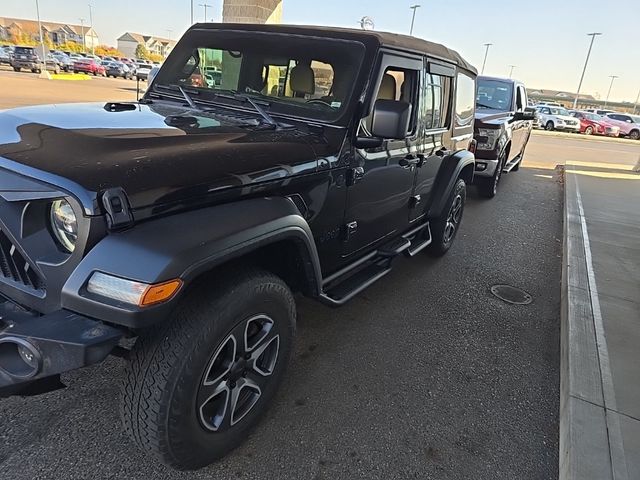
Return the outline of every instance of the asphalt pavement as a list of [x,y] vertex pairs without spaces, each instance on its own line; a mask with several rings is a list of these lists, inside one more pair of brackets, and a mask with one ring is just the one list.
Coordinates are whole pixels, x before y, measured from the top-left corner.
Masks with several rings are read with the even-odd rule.
[[[112,478],[151,479],[468,479],[550,479],[558,476],[559,355],[560,281],[562,245],[562,178],[550,162],[545,168],[526,168],[504,176],[498,197],[487,202],[470,190],[462,228],[453,248],[446,257],[435,260],[425,256],[398,260],[392,273],[337,311],[306,299],[299,299],[298,333],[295,354],[285,382],[267,415],[246,443],[214,466],[192,473],[177,473],[141,455],[121,431],[118,412],[119,386],[125,361],[114,357],[103,364],[63,376],[69,388],[37,397],[0,399],[0,479]],[[525,289],[534,299],[530,305],[509,305],[490,294],[490,286],[503,283]],[[537,136],[530,144],[532,162],[540,155]],[[544,158],[555,155],[550,149]]]

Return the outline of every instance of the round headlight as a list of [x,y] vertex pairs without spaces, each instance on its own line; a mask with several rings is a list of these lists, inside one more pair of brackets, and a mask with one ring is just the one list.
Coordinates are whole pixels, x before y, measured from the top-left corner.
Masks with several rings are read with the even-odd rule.
[[65,199],[54,201],[51,206],[51,219],[52,229],[56,238],[60,245],[70,253],[74,250],[77,239],[77,218],[71,206]]

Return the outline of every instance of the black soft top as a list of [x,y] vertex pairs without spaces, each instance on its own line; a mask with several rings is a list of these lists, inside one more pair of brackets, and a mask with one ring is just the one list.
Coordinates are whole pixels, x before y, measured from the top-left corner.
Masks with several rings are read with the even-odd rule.
[[334,27],[262,24],[207,23],[206,23],[195,24],[191,29],[236,30],[259,32],[270,32],[284,34],[309,35],[319,37],[323,37],[352,40],[358,40],[366,44],[374,43],[380,46],[384,46],[426,54],[449,61],[477,76],[477,69],[465,60],[459,53],[443,45],[411,36],[386,32],[369,31],[354,29]]

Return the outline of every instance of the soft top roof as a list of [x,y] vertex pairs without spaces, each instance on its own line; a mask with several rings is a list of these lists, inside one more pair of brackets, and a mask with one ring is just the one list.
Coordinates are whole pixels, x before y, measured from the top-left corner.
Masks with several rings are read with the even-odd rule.
[[460,67],[477,75],[477,69],[465,60],[459,53],[443,45],[414,37],[400,34],[335,27],[288,25],[262,24],[207,23],[194,24],[190,29],[238,30],[292,34],[355,40],[359,40],[365,43],[375,42],[380,46],[385,46],[428,54],[454,63]]

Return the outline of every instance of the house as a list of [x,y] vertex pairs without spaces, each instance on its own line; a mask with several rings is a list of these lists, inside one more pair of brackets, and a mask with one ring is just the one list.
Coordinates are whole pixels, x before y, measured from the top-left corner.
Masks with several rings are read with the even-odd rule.
[[[99,45],[99,38],[92,26],[86,25],[66,24],[62,23],[41,21],[43,37],[55,46],[63,44],[67,42],[74,42],[83,45],[88,49]],[[0,40],[9,41],[13,39],[28,38],[32,41],[39,42],[38,26],[38,22],[34,20],[18,19],[14,18],[0,17]]]
[[131,58],[136,58],[136,51],[139,45],[143,45],[149,53],[159,55],[166,57],[176,45],[176,42],[172,40],[158,37],[130,32],[126,32],[117,39],[117,49],[125,56]]

